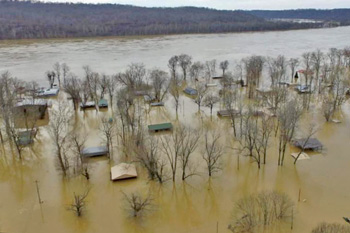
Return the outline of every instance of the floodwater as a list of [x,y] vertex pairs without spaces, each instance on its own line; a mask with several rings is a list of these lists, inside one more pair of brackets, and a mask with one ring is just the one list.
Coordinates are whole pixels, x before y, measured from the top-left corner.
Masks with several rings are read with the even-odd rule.
[[[32,151],[26,150],[21,162],[11,158],[10,147],[0,151],[0,231],[14,233],[108,232],[185,233],[203,233],[226,232],[235,202],[243,196],[265,190],[276,190],[286,192],[295,203],[293,231],[289,224],[281,226],[276,232],[308,232],[322,221],[343,223],[342,217],[350,214],[348,202],[350,195],[350,188],[348,180],[350,173],[349,141],[350,137],[350,106],[347,100],[339,114],[340,124],[325,123],[320,113],[313,112],[304,117],[300,127],[311,121],[319,123],[319,129],[316,136],[324,145],[325,149],[322,154],[310,154],[311,159],[299,161],[295,167],[290,153],[296,149],[288,147],[284,167],[277,166],[277,143],[273,140],[268,151],[267,164],[260,169],[248,157],[239,156],[231,147],[231,128],[229,122],[214,116],[211,122],[222,134],[226,149],[222,162],[222,171],[214,175],[213,179],[208,179],[199,147],[192,161],[197,168],[198,176],[190,178],[184,184],[180,179],[174,184],[170,181],[162,185],[148,181],[146,172],[138,165],[139,178],[115,183],[110,181],[110,162],[106,159],[100,158],[90,160],[91,178],[88,182],[81,176],[64,179],[57,168],[54,153],[45,127],[41,127]],[[121,38],[10,42],[0,42],[0,52],[1,70],[9,70],[19,78],[41,80],[44,72],[56,61],[65,62],[71,66],[73,72],[79,73],[82,65],[91,65],[94,70],[109,74],[123,69],[131,62],[143,62],[149,67],[157,66],[163,68],[171,55],[185,52],[192,55],[196,60],[223,59],[238,59],[252,54],[298,56],[304,52],[318,48],[345,47],[350,33],[350,27],[342,28],[280,32],[210,35],[192,35],[131,39]],[[131,218],[125,208],[122,191],[126,193],[137,192],[143,193],[152,192],[153,201],[152,210],[140,219]],[[197,105],[186,96],[181,96],[179,114],[179,121],[185,124],[200,125],[210,121],[209,109],[204,107],[201,115],[197,115]],[[87,145],[98,146],[103,141],[98,135],[96,118],[109,115],[112,111],[102,112],[91,111],[79,112],[76,119],[83,124],[81,131],[88,133]],[[147,123],[157,123],[167,121],[175,121],[173,103],[169,97],[164,107],[154,108],[145,117]],[[66,211],[73,198],[73,193],[80,193],[90,188],[86,210],[82,218],[77,218],[72,211]],[[126,160],[120,156],[116,146],[114,157],[115,163]],[[39,185],[42,204],[38,203],[36,179]],[[301,189],[301,202],[297,201]]]

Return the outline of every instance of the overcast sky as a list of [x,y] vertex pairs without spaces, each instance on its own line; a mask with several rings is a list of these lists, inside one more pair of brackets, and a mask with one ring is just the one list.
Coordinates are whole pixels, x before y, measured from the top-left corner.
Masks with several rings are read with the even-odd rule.
[[[237,9],[287,9],[310,8],[326,9],[333,8],[350,8],[350,0],[68,0],[70,2],[98,3],[114,3],[135,5],[140,6],[155,7],[167,7],[188,6],[207,7],[211,8],[232,10]],[[62,2],[66,2],[67,0],[45,0],[47,1]]]

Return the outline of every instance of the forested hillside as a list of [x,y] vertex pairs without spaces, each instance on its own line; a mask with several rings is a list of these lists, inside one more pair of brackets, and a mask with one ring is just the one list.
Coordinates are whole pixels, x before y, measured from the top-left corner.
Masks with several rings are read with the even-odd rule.
[[339,21],[342,25],[346,25],[350,23],[350,9],[336,9],[328,10],[306,9],[299,9],[297,10],[262,10],[248,11],[253,15],[267,19],[274,19],[278,18],[281,19],[285,18],[292,19],[309,19],[313,20],[334,21]]
[[168,34],[199,33],[209,33],[274,30],[284,30],[317,27],[322,26],[315,24],[300,24],[285,22],[272,22],[250,14],[243,11],[222,11],[204,8],[187,7],[173,8],[149,8],[110,4],[97,4],[48,3],[24,1],[9,1],[0,0],[0,39],[48,38],[82,37],[97,36],[151,35]]

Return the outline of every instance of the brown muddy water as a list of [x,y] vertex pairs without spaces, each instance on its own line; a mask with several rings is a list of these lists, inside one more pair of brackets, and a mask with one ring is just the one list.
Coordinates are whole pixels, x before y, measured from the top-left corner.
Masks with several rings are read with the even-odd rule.
[[[265,232],[311,232],[312,228],[322,221],[343,223],[342,216],[350,216],[350,186],[348,180],[350,176],[350,106],[347,100],[339,114],[340,124],[326,123],[321,115],[316,111],[304,116],[299,128],[303,130],[306,124],[312,121],[318,123],[319,129],[316,136],[324,145],[323,153],[310,153],[311,159],[299,161],[295,167],[290,153],[296,151],[295,147],[287,149],[284,167],[277,166],[277,146],[275,141],[271,142],[266,164],[259,171],[256,164],[246,157],[240,156],[238,170],[238,153],[231,148],[232,142],[230,122],[213,116],[211,124],[222,132],[226,152],[221,162],[223,169],[209,180],[201,156],[201,149],[197,150],[193,162],[197,168],[198,176],[189,179],[184,183],[179,180],[174,184],[170,181],[162,185],[148,181],[146,172],[138,165],[139,178],[115,183],[110,181],[110,162],[102,158],[90,160],[91,179],[87,182],[83,176],[64,179],[57,168],[54,153],[45,127],[41,127],[32,151],[26,150],[21,162],[12,158],[10,147],[0,151],[0,231],[12,233],[111,232],[134,233],[138,232],[161,233],[211,233],[220,232],[228,232],[227,227],[229,223],[235,201],[244,196],[264,190],[275,190],[287,193],[295,203],[293,231],[288,223],[274,230],[266,229]],[[41,80],[44,72],[56,61],[67,62],[75,73],[79,73],[82,65],[89,64],[98,72],[114,73],[131,62],[144,62],[148,67],[157,66],[165,68],[167,60],[171,55],[183,52],[193,55],[196,60],[223,59],[234,59],[253,54],[264,55],[275,55],[280,54],[298,56],[304,52],[318,48],[345,47],[350,33],[350,27],[343,28],[280,32],[210,35],[171,36],[145,39],[86,39],[82,40],[13,42],[0,43],[0,70],[9,70],[19,78]],[[152,192],[154,201],[151,212],[140,219],[131,218],[125,208],[122,191],[128,193],[136,191],[143,193]],[[181,96],[178,120],[182,123],[196,126],[210,122],[209,109],[204,107],[201,114],[197,114],[197,105],[187,97]],[[96,146],[103,142],[97,131],[98,117],[111,115],[111,111],[101,112],[91,111],[79,112],[77,118],[84,125],[80,130],[88,135],[87,145]],[[147,123],[158,123],[168,121],[175,121],[175,112],[172,101],[169,97],[165,102],[165,107],[152,108],[146,118]],[[88,188],[91,190],[87,199],[87,208],[82,218],[78,218],[66,208],[72,201],[74,193],[80,193]],[[39,183],[40,192],[43,203],[39,205],[35,183],[36,179]],[[116,146],[114,157],[115,163],[125,160],[119,156]],[[297,201],[301,189],[301,202]]]

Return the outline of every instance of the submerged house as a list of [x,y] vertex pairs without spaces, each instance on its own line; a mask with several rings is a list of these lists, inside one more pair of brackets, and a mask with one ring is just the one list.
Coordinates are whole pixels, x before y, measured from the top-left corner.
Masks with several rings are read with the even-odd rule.
[[36,119],[42,119],[45,117],[45,113],[47,109],[48,105],[48,101],[44,99],[23,99],[22,101],[18,102],[15,106],[15,116],[19,119],[25,119],[29,117]]
[[164,106],[164,102],[153,102],[155,103],[150,103],[151,108],[152,107],[155,107]]
[[322,150],[323,146],[321,142],[316,138],[311,138],[307,139],[305,138],[303,139],[297,139],[292,141],[293,145],[304,150]]
[[230,110],[223,110],[217,111],[217,115],[220,117],[229,117],[233,116],[236,117],[240,116],[240,112],[238,110],[234,109]]
[[114,181],[129,179],[133,178],[137,178],[138,175],[137,172],[136,168],[134,164],[122,163],[112,167],[111,170],[111,180]]
[[311,93],[311,87],[308,85],[299,85],[295,87],[295,90],[300,94],[306,94]]
[[26,131],[22,131],[18,132],[17,139],[19,145],[22,146],[26,146],[32,144],[34,142],[33,138],[34,138],[37,132],[36,130],[24,130]]
[[95,157],[100,156],[107,155],[109,151],[107,147],[108,146],[101,146],[97,147],[89,147],[85,148],[81,151],[81,155],[87,157]]
[[42,90],[37,93],[37,96],[42,97],[48,97],[57,96],[59,92],[59,88],[49,88],[51,89]]
[[194,96],[198,94],[198,91],[196,89],[189,87],[188,87],[184,89],[184,93],[188,94],[189,95]]
[[168,131],[172,130],[173,126],[172,127],[172,123],[164,123],[160,124],[148,125],[148,128],[149,132],[155,133],[157,132],[164,131]]
[[83,110],[89,108],[95,108],[96,105],[94,101],[88,101],[84,103],[82,103],[80,104],[80,108]]
[[108,101],[105,99],[101,99],[98,103],[98,107],[101,108],[108,108]]

